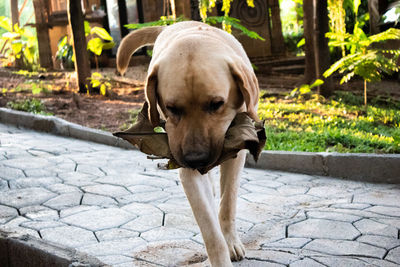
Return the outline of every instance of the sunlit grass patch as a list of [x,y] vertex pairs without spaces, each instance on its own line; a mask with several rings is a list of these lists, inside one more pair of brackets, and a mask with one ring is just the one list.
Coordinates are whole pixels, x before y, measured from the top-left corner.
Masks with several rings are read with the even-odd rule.
[[387,153],[400,153],[400,108],[395,105],[389,105],[383,106],[371,105],[365,110],[356,97],[351,95],[339,93],[334,97],[327,100],[322,100],[315,97],[308,100],[300,99],[280,99],[273,97],[260,99],[259,110],[260,117],[266,121],[267,143],[264,149],[273,150],[319,152],[332,152]]

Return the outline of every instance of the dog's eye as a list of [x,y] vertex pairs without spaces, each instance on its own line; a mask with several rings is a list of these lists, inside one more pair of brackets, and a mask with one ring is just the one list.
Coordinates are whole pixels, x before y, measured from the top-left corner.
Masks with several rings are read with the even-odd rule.
[[215,101],[211,102],[208,108],[209,111],[211,112],[215,112],[221,108],[224,104],[224,101],[220,100],[222,101]]
[[181,109],[174,106],[167,106],[166,108],[172,115],[179,116],[182,114],[182,110]]

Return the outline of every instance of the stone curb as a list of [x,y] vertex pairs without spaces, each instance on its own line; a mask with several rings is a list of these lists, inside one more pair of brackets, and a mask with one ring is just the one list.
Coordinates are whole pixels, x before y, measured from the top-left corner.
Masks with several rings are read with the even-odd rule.
[[[275,170],[315,175],[330,176],[363,181],[367,182],[394,183],[400,184],[400,154],[393,154],[383,155],[379,154],[347,153],[324,153],[273,151],[263,151],[257,163],[253,159],[249,154],[246,160],[246,166],[254,168]],[[4,108],[0,108],[0,122],[28,128],[35,130],[99,143],[129,149],[136,149],[135,147],[120,138],[114,137],[111,133],[78,125],[53,116],[43,116]]]
[[90,141],[102,144],[119,147],[127,149],[136,149],[131,144],[123,140],[112,135],[111,133],[83,126],[52,116],[39,115],[5,108],[0,108],[0,122],[7,124],[11,124],[19,127],[23,127],[52,134],[70,137],[83,140]]
[[380,183],[389,183],[400,184],[400,154],[389,154],[385,155],[379,154],[357,153],[329,153],[323,152],[319,153],[303,152],[271,151],[263,151],[257,163],[254,160],[248,153],[245,166],[254,168],[276,170],[306,174],[336,177],[360,181]]
[[74,249],[62,246],[49,241],[45,241],[28,235],[16,236],[12,233],[7,233],[0,230],[0,266],[57,266],[80,267],[101,267],[110,266],[103,263],[96,258],[83,253],[79,252]]

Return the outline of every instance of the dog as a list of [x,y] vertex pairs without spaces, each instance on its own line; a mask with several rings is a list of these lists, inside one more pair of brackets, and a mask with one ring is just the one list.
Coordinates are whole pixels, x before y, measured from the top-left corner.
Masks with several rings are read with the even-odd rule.
[[255,121],[259,121],[257,114],[257,106],[259,94],[258,82],[249,59],[240,43],[229,33],[200,22],[188,21],[174,24],[170,26],[154,26],[133,31],[122,40],[117,53],[117,69],[121,74],[125,73],[131,57],[136,50],[146,45],[154,45],[152,58],[149,66],[145,89],[146,102],[149,106],[148,117],[153,126],[158,126],[160,118],[166,121],[165,126],[171,151],[180,166],[179,174],[184,190],[202,234],[208,256],[212,266],[232,266],[231,260],[238,261],[245,257],[245,249],[237,234],[235,222],[236,206],[240,175],[245,162],[246,152],[242,149],[236,157],[220,164],[221,181],[220,179],[221,197],[219,213],[214,202],[212,185],[208,174],[201,175],[196,169],[212,165],[220,157],[226,132],[237,113],[245,112]]

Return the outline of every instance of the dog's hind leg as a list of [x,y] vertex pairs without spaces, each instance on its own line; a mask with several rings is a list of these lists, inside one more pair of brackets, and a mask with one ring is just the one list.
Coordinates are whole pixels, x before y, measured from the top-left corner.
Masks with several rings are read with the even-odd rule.
[[211,264],[213,267],[222,266],[220,267],[232,266],[228,248],[226,243],[218,221],[217,209],[213,195],[212,188],[208,174],[202,175],[196,170],[181,168],[179,172],[181,181],[190,204],[196,220],[200,228],[202,235]]
[[227,161],[221,164],[221,198],[219,216],[220,225],[230,252],[231,259],[237,261],[243,259],[245,255],[245,248],[240,240],[236,230],[235,215],[236,217],[236,205],[239,185],[240,183],[240,174],[245,163],[246,151],[242,149],[238,154],[236,158]]

